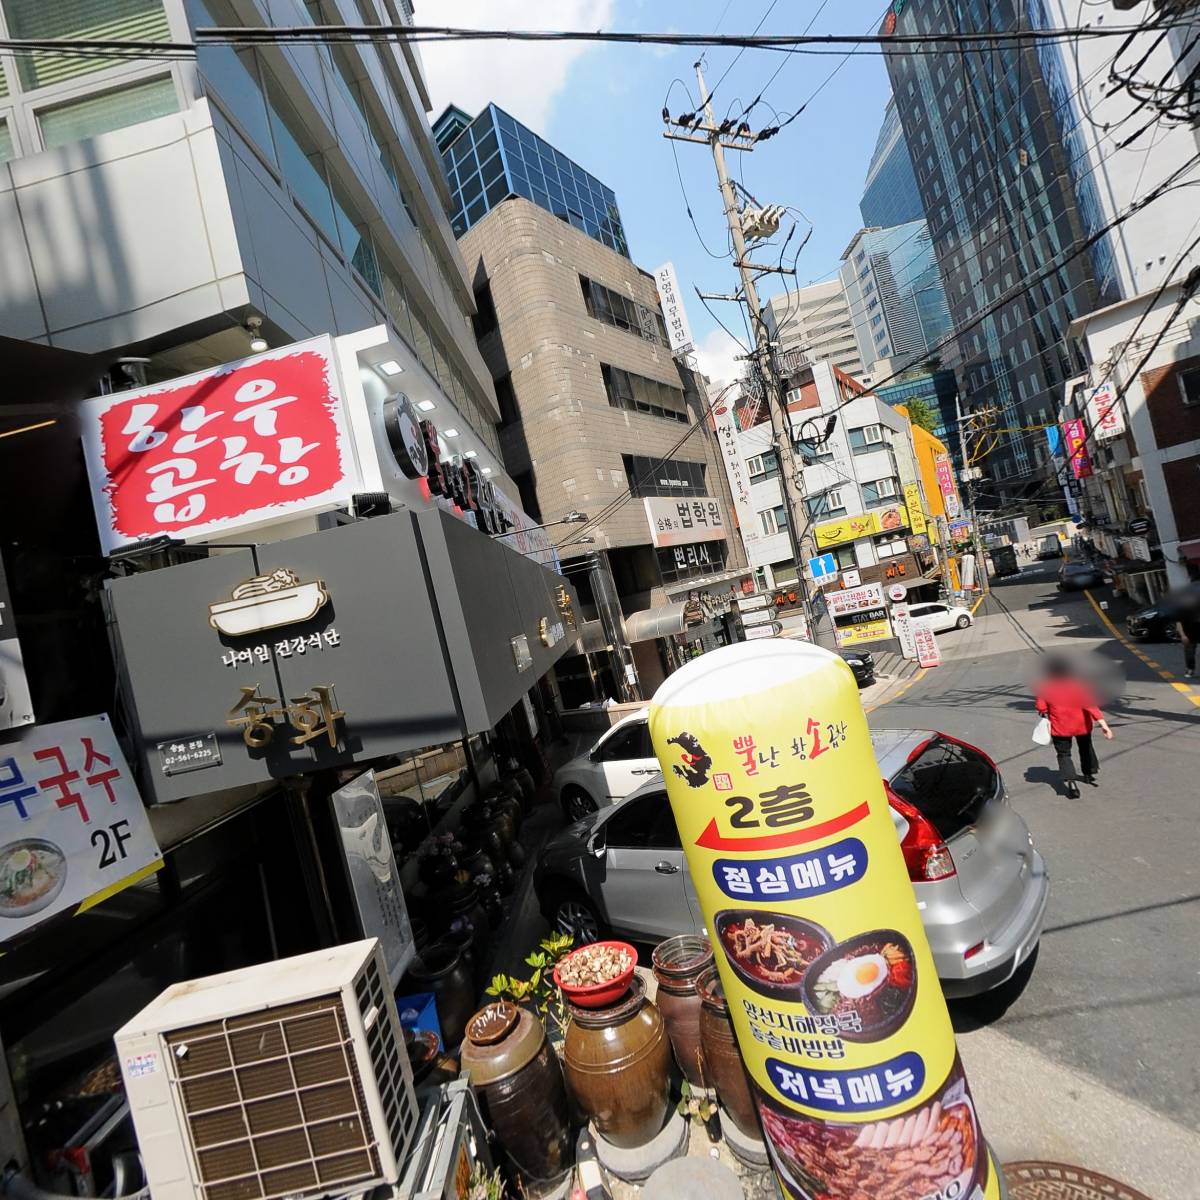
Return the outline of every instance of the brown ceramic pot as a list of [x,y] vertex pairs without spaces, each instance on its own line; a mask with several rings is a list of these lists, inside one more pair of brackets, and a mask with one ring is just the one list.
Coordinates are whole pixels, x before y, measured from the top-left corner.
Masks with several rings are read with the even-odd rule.
[[573,1006],[563,1051],[563,1066],[568,1089],[584,1115],[594,1123],[597,1132],[615,1146],[629,1148],[645,1144],[662,1131],[669,1103],[670,1050],[664,1023],[655,1005],[647,999],[643,982],[635,975],[627,995],[604,1009],[586,1009]]
[[469,967],[458,947],[448,941],[442,941],[426,948],[414,962],[409,971],[412,991],[434,993],[444,1049],[451,1050],[461,1041],[466,1023],[473,1010],[475,999],[474,985]]
[[658,986],[655,1001],[665,1023],[677,1063],[689,1083],[696,1087],[712,1086],[705,1081],[701,1059],[700,1024],[702,1001],[696,989],[696,979],[713,964],[713,951],[707,939],[696,935],[679,935],[660,943],[653,952],[652,963]]
[[533,1185],[558,1185],[573,1167],[573,1147],[568,1104],[560,1063],[537,1016],[504,1000],[481,1009],[468,1022],[461,1055],[462,1068],[468,1072],[484,1119],[496,1136],[498,1148],[515,1185],[524,1193]]
[[707,969],[695,983],[702,1002],[700,1034],[705,1073],[708,1084],[716,1089],[721,1106],[744,1135],[761,1140],[763,1136],[751,1090],[750,1080],[740,1053],[718,970],[714,966]]

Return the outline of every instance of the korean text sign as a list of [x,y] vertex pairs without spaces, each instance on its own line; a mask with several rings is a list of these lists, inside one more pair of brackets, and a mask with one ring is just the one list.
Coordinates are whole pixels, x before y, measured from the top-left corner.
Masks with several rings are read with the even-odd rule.
[[322,337],[156,386],[111,394],[88,401],[82,408],[84,447],[102,543],[105,551],[160,534],[198,540],[344,504],[355,491],[355,469],[330,338]]
[[1119,404],[1116,384],[1106,381],[1093,391],[1088,401],[1088,423],[1097,441],[1104,441],[1119,436],[1125,432],[1125,424],[1124,415]]
[[777,1176],[790,1197],[881,1195],[897,1200],[996,1200],[1000,1189],[957,1055],[951,1025],[851,673],[836,654],[804,643],[762,642],[721,648],[689,663],[660,686],[650,706],[650,730],[707,928]]
[[163,862],[141,800],[106,715],[28,728],[18,740],[0,745],[0,942],[6,942],[62,912],[84,910],[161,868]]
[[1089,478],[1093,473],[1091,458],[1086,445],[1087,438],[1085,424],[1082,419],[1074,418],[1063,423],[1064,439],[1074,479]]
[[720,504],[713,497],[647,497],[643,501],[653,544],[657,547],[666,547],[727,538],[727,530]]

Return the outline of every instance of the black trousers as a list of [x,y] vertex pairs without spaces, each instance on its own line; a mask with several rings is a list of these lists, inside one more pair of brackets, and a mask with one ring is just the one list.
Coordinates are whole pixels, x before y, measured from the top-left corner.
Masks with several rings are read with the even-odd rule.
[[1185,662],[1185,669],[1194,672],[1196,668],[1197,652],[1197,644],[1194,640],[1189,642],[1184,642],[1183,647]]
[[[1077,779],[1074,769],[1071,744],[1073,739],[1069,736],[1053,736],[1053,744],[1057,756],[1059,773],[1064,783]],[[1092,733],[1087,734],[1077,735],[1074,739],[1078,747],[1081,773],[1085,776],[1098,774],[1099,766],[1092,740]]]

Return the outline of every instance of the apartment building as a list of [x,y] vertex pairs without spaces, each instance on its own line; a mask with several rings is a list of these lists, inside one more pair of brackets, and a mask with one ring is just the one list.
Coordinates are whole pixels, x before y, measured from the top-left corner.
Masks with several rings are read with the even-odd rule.
[[840,279],[815,284],[772,298],[766,306],[764,315],[785,367],[801,363],[828,362],[845,373],[867,382],[866,368],[856,341],[848,297]]

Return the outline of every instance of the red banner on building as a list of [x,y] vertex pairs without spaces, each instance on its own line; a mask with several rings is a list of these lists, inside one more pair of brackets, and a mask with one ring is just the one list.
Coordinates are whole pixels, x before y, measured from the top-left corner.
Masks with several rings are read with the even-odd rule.
[[1090,477],[1093,473],[1092,462],[1086,444],[1086,428],[1083,419],[1076,418],[1063,422],[1064,441],[1074,478],[1079,479]]

